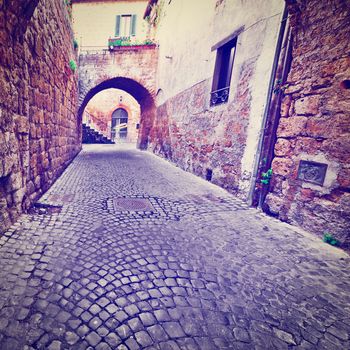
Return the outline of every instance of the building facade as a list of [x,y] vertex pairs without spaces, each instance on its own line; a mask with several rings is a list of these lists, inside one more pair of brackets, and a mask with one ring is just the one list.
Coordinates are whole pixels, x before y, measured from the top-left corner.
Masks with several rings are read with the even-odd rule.
[[[151,148],[155,153],[170,159],[181,167],[213,182],[248,200],[251,187],[254,186],[253,176],[259,140],[276,49],[285,4],[283,0],[238,2],[233,0],[221,1],[179,1],[158,2],[152,6],[162,6],[163,13],[157,33],[159,48],[157,117],[151,140]],[[202,16],[195,16],[199,10]]]
[[143,18],[144,13],[147,3],[145,0],[136,0],[132,1],[128,0],[103,0],[99,1],[83,0],[72,0],[73,29],[74,33],[81,50],[99,50],[108,48],[109,43],[121,43],[125,45],[129,45],[138,43],[141,44],[145,42],[147,38],[147,31],[148,27],[147,22]]
[[349,169],[350,165],[349,102],[349,2],[338,0],[332,2],[295,0],[249,1],[220,0],[216,1],[162,1],[150,0],[144,17],[152,18],[159,44],[157,109],[149,144],[153,152],[172,161],[184,169],[218,184],[250,203],[277,217],[321,236],[327,233],[335,237],[345,246],[350,244],[350,220]]

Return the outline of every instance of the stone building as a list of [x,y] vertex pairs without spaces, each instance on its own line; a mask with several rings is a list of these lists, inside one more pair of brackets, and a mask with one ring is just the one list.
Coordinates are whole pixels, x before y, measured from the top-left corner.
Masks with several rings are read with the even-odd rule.
[[185,169],[218,184],[252,204],[283,220],[302,227],[321,236],[326,232],[332,234],[345,244],[350,244],[349,149],[350,136],[349,131],[349,1],[322,1],[283,0],[239,2],[232,0],[204,1],[164,1],[150,0],[145,15],[155,26],[159,49],[157,84],[157,110],[149,141],[149,148],[157,154],[168,159]]
[[60,0],[45,1],[41,0],[24,0],[20,1],[0,1],[0,35],[1,39],[0,52],[0,232],[4,230],[46,190],[61,173],[81,148],[80,134],[81,127],[76,117],[78,78],[75,70],[77,57],[73,47],[73,33],[71,28],[70,7]]
[[[73,0],[73,28],[75,36],[79,41],[80,56],[87,55],[92,58],[102,52],[108,55],[113,49],[120,50],[129,50],[142,49],[145,43],[150,43],[148,35],[148,25],[143,16],[148,1],[112,0],[97,1],[89,0]],[[137,142],[140,122],[140,105],[132,96],[124,91],[111,88],[101,92],[93,97],[88,103],[83,113],[83,124],[99,134],[103,135],[114,142]]]

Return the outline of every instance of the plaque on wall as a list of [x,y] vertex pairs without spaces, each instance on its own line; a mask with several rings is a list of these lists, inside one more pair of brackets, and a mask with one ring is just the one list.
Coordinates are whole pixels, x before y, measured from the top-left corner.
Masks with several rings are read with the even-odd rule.
[[328,165],[326,164],[310,161],[301,160],[299,163],[298,175],[298,179],[308,182],[323,186],[324,181]]

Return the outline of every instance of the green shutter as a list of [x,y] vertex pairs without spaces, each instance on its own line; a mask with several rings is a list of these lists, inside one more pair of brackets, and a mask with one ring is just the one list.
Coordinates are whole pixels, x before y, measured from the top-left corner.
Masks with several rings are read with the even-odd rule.
[[132,15],[131,24],[131,36],[135,36],[136,34],[136,17],[137,17],[136,15]]
[[116,18],[115,36],[118,37],[120,36],[120,28],[121,16],[119,15],[117,15]]

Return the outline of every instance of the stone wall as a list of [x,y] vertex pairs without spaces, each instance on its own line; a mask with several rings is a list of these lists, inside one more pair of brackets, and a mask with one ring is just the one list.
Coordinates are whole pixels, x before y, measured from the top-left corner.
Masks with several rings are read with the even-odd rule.
[[0,158],[0,231],[4,230],[48,188],[82,147],[78,131],[81,127],[76,119],[77,91],[77,73],[73,73],[69,66],[69,60],[76,60],[73,48],[73,35],[71,29],[69,15],[63,0],[41,1],[4,1],[0,0]]
[[[350,3],[342,0],[327,1],[309,0],[311,1],[288,1],[294,38],[293,45],[293,58],[281,110],[281,117],[277,133],[277,142],[275,148],[275,157],[272,164],[274,174],[271,191],[266,200],[269,211],[284,220],[300,226],[321,236],[326,232],[331,233],[346,245],[350,245],[350,88],[350,28],[349,24],[350,12]],[[300,160],[314,161],[328,166],[323,186],[297,179]]]

